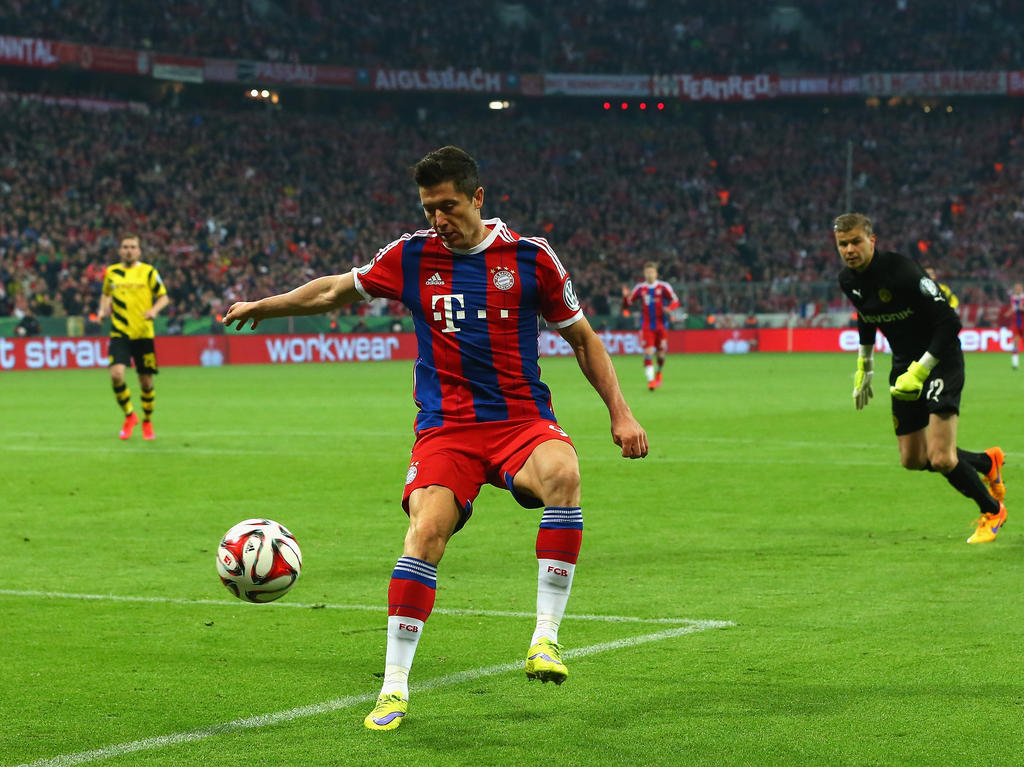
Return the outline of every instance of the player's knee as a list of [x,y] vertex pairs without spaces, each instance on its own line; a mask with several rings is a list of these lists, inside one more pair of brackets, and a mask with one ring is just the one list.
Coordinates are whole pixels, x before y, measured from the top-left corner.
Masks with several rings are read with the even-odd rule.
[[905,455],[901,455],[901,463],[904,469],[914,471],[920,471],[925,469],[928,465],[928,461],[927,456],[915,454],[907,454]]
[[435,521],[420,520],[411,522],[405,540],[404,554],[436,564],[442,557],[454,526],[442,526]]
[[544,500],[547,505],[578,505],[580,493],[580,476],[578,466],[572,461],[560,461],[546,465],[541,479],[544,493]]
[[955,453],[951,454],[944,452],[938,452],[929,457],[929,461],[935,470],[943,474],[947,474],[955,468],[958,462],[958,459]]

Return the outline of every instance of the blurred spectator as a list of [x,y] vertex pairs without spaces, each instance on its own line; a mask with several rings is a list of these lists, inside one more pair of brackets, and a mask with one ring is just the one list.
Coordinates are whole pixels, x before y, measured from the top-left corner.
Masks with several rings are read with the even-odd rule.
[[31,312],[27,312],[19,321],[15,328],[16,335],[20,337],[27,337],[38,336],[41,332],[41,327],[37,318]]

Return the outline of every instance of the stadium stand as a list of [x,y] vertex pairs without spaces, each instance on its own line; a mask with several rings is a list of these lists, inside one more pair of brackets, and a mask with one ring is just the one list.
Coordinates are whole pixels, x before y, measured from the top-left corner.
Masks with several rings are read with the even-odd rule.
[[[208,86],[199,99],[180,104],[177,87],[108,77],[0,70],[0,317],[86,315],[96,309],[99,280],[121,232],[137,231],[171,289],[171,329],[187,320],[213,317],[235,298],[276,292],[316,275],[363,263],[389,239],[423,226],[406,167],[440,142],[460,143],[485,162],[486,210],[522,232],[546,235],[573,270],[578,293],[591,314],[614,315],[621,285],[634,281],[644,261],[659,261],[663,277],[683,288],[684,307],[693,317],[715,313],[790,313],[808,321],[824,307],[842,308],[833,283],[837,262],[827,223],[849,204],[875,216],[882,245],[915,255],[955,286],[968,316],[1001,299],[1000,286],[1020,279],[1024,146],[1022,110],[1012,98],[789,100],[760,104],[675,104],[662,115],[602,113],[589,100],[523,99],[510,114],[490,114],[475,101],[451,95],[346,96],[342,108],[305,95],[286,111],[241,106],[236,85]],[[455,0],[444,16],[459,19],[457,35],[475,45],[454,45],[433,5],[401,0],[386,15],[369,4],[315,0],[114,4],[92,0],[62,0],[39,5],[15,1],[0,6],[3,34],[194,55],[368,67],[478,67],[513,72],[655,73],[693,71],[834,73],[1011,67],[1024,67],[1021,27],[1002,22],[1024,11],[1024,0],[995,0],[982,4],[867,0],[853,8],[816,0],[747,3],[739,16],[726,4],[609,0],[469,4]],[[97,102],[41,103],[40,94],[90,95]],[[846,158],[854,169],[847,189]]]
[[[190,0],[178,3],[113,3],[91,0],[33,3],[16,0],[0,6],[0,28],[7,34],[190,55],[359,66],[484,68],[526,72],[539,71],[609,73],[697,72],[701,73],[923,71],[948,68],[954,60],[958,69],[1012,69],[1024,66],[1024,29],[1007,20],[1024,17],[1024,1],[1008,0],[968,3],[953,0],[866,0],[852,5],[823,0],[747,0],[738,14],[734,4],[685,0],[669,3],[652,0],[569,0],[557,3],[528,0],[514,2],[451,0],[440,13],[436,5],[418,0],[401,0],[382,6],[350,0],[283,0],[258,4],[241,0]],[[469,44],[452,46],[453,36]]]
[[[792,106],[706,110],[698,120],[546,116],[498,117],[448,119],[443,140],[464,144],[485,161],[486,209],[521,231],[544,233],[573,268],[580,293],[592,313],[607,314],[622,284],[634,280],[644,260],[660,261],[666,278],[677,283],[751,282],[773,286],[759,293],[756,306],[728,307],[728,298],[710,289],[711,305],[691,305],[690,311],[791,311],[796,300],[788,285],[830,281],[838,267],[827,224],[842,205],[846,142],[855,145],[855,207],[874,212],[883,242],[935,266],[948,282],[1007,281],[1020,272],[1022,142],[1020,118],[1011,107],[980,105],[927,115],[919,109],[804,108],[795,120]],[[38,316],[94,311],[102,268],[113,255],[118,233],[137,230],[170,286],[176,313],[205,317],[238,297],[272,293],[316,275],[365,263],[389,239],[423,226],[406,168],[437,142],[421,125],[400,123],[383,133],[377,118],[349,110],[334,116],[125,109],[103,113],[24,102],[0,115],[6,164],[0,174],[0,273],[10,311],[31,308]]]

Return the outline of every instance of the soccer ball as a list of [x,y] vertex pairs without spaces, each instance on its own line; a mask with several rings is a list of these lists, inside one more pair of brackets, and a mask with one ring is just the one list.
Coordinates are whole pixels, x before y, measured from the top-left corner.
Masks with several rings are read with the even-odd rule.
[[301,572],[301,551],[294,537],[288,529],[276,522],[266,519],[249,519],[235,525],[225,533],[218,549],[217,568],[221,581],[234,595],[249,602],[262,603],[278,599],[291,589]]

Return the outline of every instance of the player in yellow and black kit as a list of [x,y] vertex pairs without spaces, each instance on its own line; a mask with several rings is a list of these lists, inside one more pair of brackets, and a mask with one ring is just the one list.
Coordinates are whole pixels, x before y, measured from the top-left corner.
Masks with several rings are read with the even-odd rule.
[[139,236],[128,235],[122,238],[119,248],[120,262],[106,268],[98,317],[102,319],[109,315],[111,319],[111,334],[109,346],[109,370],[114,393],[119,405],[125,413],[125,420],[118,436],[124,441],[130,437],[138,420],[131,403],[131,394],[125,382],[126,366],[133,360],[139,380],[143,413],[143,438],[149,440],[155,437],[151,420],[155,402],[154,375],[158,372],[155,352],[153,319],[169,302],[166,289],[155,267],[140,261],[141,249]]
[[[940,472],[956,490],[976,502],[982,514],[968,543],[992,542],[1006,520],[1005,493],[1001,472],[1005,455],[1000,447],[992,447],[983,452],[970,452],[957,447],[956,440],[960,400],[965,378],[964,359],[958,336],[962,324],[943,293],[918,262],[899,254],[875,249],[876,238],[870,218],[856,212],[839,216],[834,223],[835,244],[846,266],[839,275],[839,285],[857,310],[860,345],[853,395],[856,407],[861,410],[873,395],[871,387],[876,329],[885,335],[893,352],[889,383],[893,418],[902,465],[908,469]],[[979,475],[984,475],[988,488]]]

